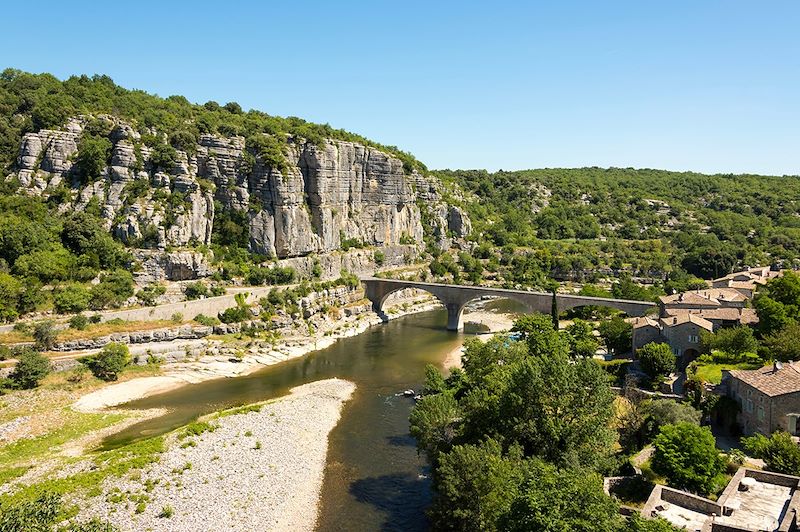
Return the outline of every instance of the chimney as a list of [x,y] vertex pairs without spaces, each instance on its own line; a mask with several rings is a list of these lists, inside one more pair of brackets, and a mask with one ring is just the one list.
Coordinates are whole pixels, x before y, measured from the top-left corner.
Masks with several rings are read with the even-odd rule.
[[778,371],[782,369],[783,366],[781,362],[779,361],[775,361],[773,365],[773,373],[777,373]]

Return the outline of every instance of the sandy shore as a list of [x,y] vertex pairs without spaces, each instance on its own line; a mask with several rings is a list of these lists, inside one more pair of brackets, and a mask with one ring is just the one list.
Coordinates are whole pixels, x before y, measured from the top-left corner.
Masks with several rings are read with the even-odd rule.
[[[329,347],[340,339],[354,336],[362,333],[372,326],[382,323],[382,318],[372,313],[359,317],[345,318],[332,324],[332,329],[326,336],[324,331],[319,331],[313,336],[286,339],[283,343],[271,349],[253,348],[240,360],[232,361],[230,356],[218,355],[205,356],[195,361],[174,363],[163,366],[165,375],[141,378],[110,385],[82,397],[73,404],[73,408],[81,412],[96,412],[135,400],[165,392],[185,385],[222,377],[233,377],[247,375],[264,367],[309,354],[314,351]],[[440,306],[430,298],[422,300],[418,298],[399,299],[400,304],[390,309],[390,319],[434,309]]]
[[[514,319],[514,315],[491,312],[484,310],[476,310],[464,314],[463,319],[464,323],[472,322],[481,324],[487,327],[487,331],[474,335],[482,341],[487,341],[496,333],[508,331],[512,327]],[[442,365],[443,369],[448,370],[456,367],[461,368],[462,364],[463,344],[450,351],[445,358]]]
[[[141,477],[108,479],[103,487],[104,494],[89,501],[80,517],[98,516],[111,521],[123,531],[156,530],[186,532],[227,530],[232,531],[313,531],[317,516],[317,504],[322,485],[328,444],[328,435],[338,422],[343,405],[352,395],[356,385],[340,379],[327,379],[294,388],[290,395],[264,404],[259,411],[219,417],[211,416],[205,419],[217,428],[196,436],[180,439],[181,431],[168,438],[168,448],[159,461],[141,472]],[[136,505],[129,501],[141,494],[150,498],[142,512],[136,514]],[[107,494],[118,490],[132,495],[119,502],[109,502]],[[158,517],[166,506],[174,510],[172,517]],[[156,483],[149,493],[145,487],[148,481]]]

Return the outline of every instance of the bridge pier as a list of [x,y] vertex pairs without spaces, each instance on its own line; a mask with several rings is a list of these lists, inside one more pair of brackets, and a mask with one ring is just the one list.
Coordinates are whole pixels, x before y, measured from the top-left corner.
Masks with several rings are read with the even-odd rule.
[[447,330],[450,331],[460,331],[463,327],[463,319],[462,321],[464,305],[459,303],[449,303],[445,305],[447,310],[448,315]]

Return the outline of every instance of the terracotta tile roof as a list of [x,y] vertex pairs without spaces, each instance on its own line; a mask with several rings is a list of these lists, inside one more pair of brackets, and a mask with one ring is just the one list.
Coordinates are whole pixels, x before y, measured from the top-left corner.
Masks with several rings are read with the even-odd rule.
[[659,328],[658,321],[648,317],[637,317],[630,321],[632,322],[633,328],[640,328],[648,326]]
[[720,302],[711,300],[707,297],[704,297],[696,292],[685,292],[667,296],[662,296],[659,298],[662,303],[666,305],[671,304],[688,304],[700,306],[718,306]]
[[755,388],[765,394],[772,397],[796,392],[800,392],[800,368],[796,362],[783,363],[783,368],[776,371],[772,365],[766,366],[762,368],[754,370],[734,370],[730,371],[731,376]]
[[710,331],[713,330],[713,324],[696,313],[691,312],[687,312],[676,314],[670,317],[660,319],[660,321],[663,327],[672,327],[681,325],[690,322]]

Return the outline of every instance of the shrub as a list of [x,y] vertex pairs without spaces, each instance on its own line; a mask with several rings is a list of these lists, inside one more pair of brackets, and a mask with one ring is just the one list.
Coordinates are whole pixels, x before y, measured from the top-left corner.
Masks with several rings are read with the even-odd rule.
[[141,303],[146,306],[155,306],[157,298],[166,292],[166,287],[158,284],[152,284],[140,290],[136,295],[136,296]]
[[182,313],[178,312],[171,314],[170,320],[175,323],[180,323],[182,322],[184,317]]
[[159,518],[171,518],[174,514],[174,510],[171,505],[167,505],[163,507],[161,511],[158,515]]
[[90,316],[89,317],[89,322],[93,324],[97,324],[101,322],[103,317],[99,314],[94,314]]
[[724,480],[721,477],[727,463],[716,448],[715,440],[709,429],[687,422],[681,422],[676,424],[663,426],[654,441],[654,451],[652,461],[652,469],[666,478],[671,486],[703,494],[714,493]]
[[201,325],[212,327],[219,324],[221,322],[218,318],[206,316],[202,314],[198,314],[194,319],[194,321]]
[[77,313],[86,310],[92,297],[91,292],[82,285],[74,284],[69,284],[54,291],[54,307],[57,313]]
[[264,285],[262,284],[274,285],[289,284],[296,278],[296,271],[290,267],[276,267],[271,268],[257,267],[252,268],[247,276],[247,280],[250,285]]
[[637,354],[643,371],[652,379],[670,374],[675,368],[675,357],[668,344],[662,343],[650,343],[638,349]]
[[800,447],[792,441],[791,435],[785,432],[777,431],[768,438],[760,434],[750,437],[742,438],[745,449],[750,455],[764,460],[768,470],[791,475],[800,475]]
[[382,251],[378,250],[374,252],[374,261],[377,266],[381,266],[384,264],[385,260],[385,255]]
[[51,350],[54,346],[57,340],[58,334],[53,321],[48,320],[35,324],[32,334],[37,348],[43,350]]
[[13,372],[8,377],[17,388],[28,389],[36,387],[51,371],[52,367],[49,359],[37,351],[26,348],[16,354],[17,362]]
[[69,322],[69,326],[74,329],[79,330],[85,330],[89,323],[89,318],[82,314],[78,314],[70,318]]
[[209,293],[208,289],[204,283],[197,281],[199,282],[192,283],[185,286],[184,293],[188,300],[194,300],[199,299],[202,297],[207,297]]
[[709,350],[719,350],[735,358],[739,358],[748,353],[755,353],[758,348],[758,343],[751,328],[747,326],[738,326],[736,327],[719,329],[716,333],[703,332],[701,339],[704,347]]
[[113,381],[117,380],[118,376],[130,362],[130,357],[128,348],[125,344],[117,343],[109,343],[96,355],[80,359],[92,372],[96,377],[106,381]]
[[99,309],[109,307],[118,307],[134,294],[132,273],[119,269],[101,276],[100,283],[92,287],[90,306],[94,309]]

